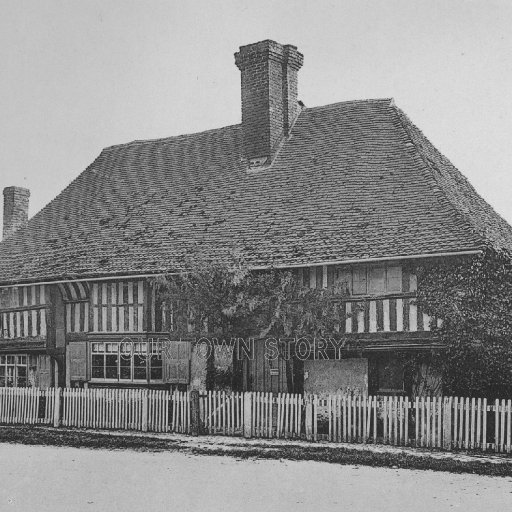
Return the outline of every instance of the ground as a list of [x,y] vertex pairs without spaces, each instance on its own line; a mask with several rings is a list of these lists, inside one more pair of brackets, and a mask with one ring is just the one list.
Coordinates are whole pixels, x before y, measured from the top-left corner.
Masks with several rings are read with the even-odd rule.
[[438,472],[332,464],[312,461],[238,459],[231,456],[199,455],[175,451],[150,452],[46,446],[33,446],[0,443],[0,510],[51,512],[69,511],[114,512],[178,510],[182,512],[207,510],[229,512],[270,510],[291,511],[312,510],[335,511],[404,510],[444,512],[450,510],[479,511],[510,510],[512,503],[512,478]]

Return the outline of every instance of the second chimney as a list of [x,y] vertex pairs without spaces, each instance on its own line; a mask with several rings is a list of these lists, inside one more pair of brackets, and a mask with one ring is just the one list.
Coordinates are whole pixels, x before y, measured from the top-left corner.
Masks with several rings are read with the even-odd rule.
[[27,225],[28,220],[28,211],[30,192],[28,189],[17,187],[6,187],[3,191],[4,198],[3,221],[3,238],[4,240],[12,235],[15,231]]
[[235,62],[241,72],[242,96],[242,123],[244,154],[250,165],[257,166],[270,164],[278,150],[283,138],[288,136],[300,110],[297,98],[297,73],[303,63],[303,56],[293,45],[282,45],[270,39],[256,43],[240,47],[240,51],[235,54]]

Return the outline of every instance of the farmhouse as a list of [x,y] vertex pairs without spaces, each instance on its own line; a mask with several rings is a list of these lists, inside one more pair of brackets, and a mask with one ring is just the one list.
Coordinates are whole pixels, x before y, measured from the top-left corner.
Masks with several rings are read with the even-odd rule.
[[[0,254],[0,386],[86,386],[205,387],[204,366],[192,341],[182,341],[164,355],[155,340],[172,334],[172,327],[155,291],[154,276],[184,271],[183,262],[198,251],[220,260],[237,250],[254,269],[287,268],[308,286],[322,288],[343,282],[349,294],[343,306],[347,315],[340,333],[357,342],[357,351],[347,346],[340,361],[305,360],[302,389],[317,392],[345,389],[375,393],[405,393],[403,371],[395,354],[405,351],[429,352],[436,344],[435,327],[443,320],[431,318],[414,303],[417,290],[416,267],[424,260],[476,255],[487,247],[512,251],[512,229],[475,191],[461,173],[441,155],[391,99],[348,101],[309,109],[298,100],[298,74],[304,59],[296,47],[268,40],[241,47],[234,59],[241,73],[242,123],[196,134],[154,140],[138,141],[106,148],[86,170],[35,216],[27,220],[29,191],[14,186],[4,189],[4,226]],[[255,358],[247,363],[245,390],[291,391],[284,361],[266,361],[259,347]]]

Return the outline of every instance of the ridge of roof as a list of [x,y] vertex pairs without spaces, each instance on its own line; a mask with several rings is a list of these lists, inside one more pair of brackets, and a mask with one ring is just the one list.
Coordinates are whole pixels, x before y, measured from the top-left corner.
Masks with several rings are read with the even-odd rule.
[[[136,139],[129,142],[110,145],[105,147],[102,151],[108,151],[137,146],[146,144],[170,142],[179,140],[181,138],[188,138],[231,129],[241,127],[241,123],[233,124],[201,131],[175,135],[167,137],[160,137],[149,139]],[[307,111],[310,112],[326,110],[339,107],[362,103],[387,103],[393,106],[394,102],[394,98],[371,98],[369,99],[348,100],[310,107],[304,107],[303,112]]]
[[324,105],[320,105],[311,107],[305,107],[304,110],[307,111],[325,110],[338,107],[347,106],[366,103],[371,104],[378,103],[387,104],[390,106],[394,105],[394,98],[390,97],[391,98],[372,98],[364,99],[348,100],[337,102],[332,103]]
[[122,148],[162,142],[163,143],[169,141],[169,142],[178,140],[181,138],[188,138],[196,136],[210,134],[208,133],[218,132],[234,128],[242,127],[240,123],[221,127],[209,129],[198,132],[194,132],[166,137],[157,138],[149,139],[137,139],[129,142],[116,144],[104,147],[102,151],[109,151]]

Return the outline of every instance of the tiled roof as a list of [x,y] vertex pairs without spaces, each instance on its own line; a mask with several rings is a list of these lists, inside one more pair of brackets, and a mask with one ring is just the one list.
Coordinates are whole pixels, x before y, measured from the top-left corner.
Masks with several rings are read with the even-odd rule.
[[378,258],[473,250],[490,243],[503,249],[512,250],[512,228],[481,199],[464,177],[438,152],[395,105],[388,99],[346,102],[302,110],[292,133],[269,169],[249,172],[241,155],[241,125],[165,139],[135,142],[106,148],[92,164],[58,196],[29,221],[28,226],[0,244],[0,283],[163,272],[181,269],[185,257],[200,251],[207,256],[220,257],[230,251],[241,253],[254,266],[299,265],[365,258]]

